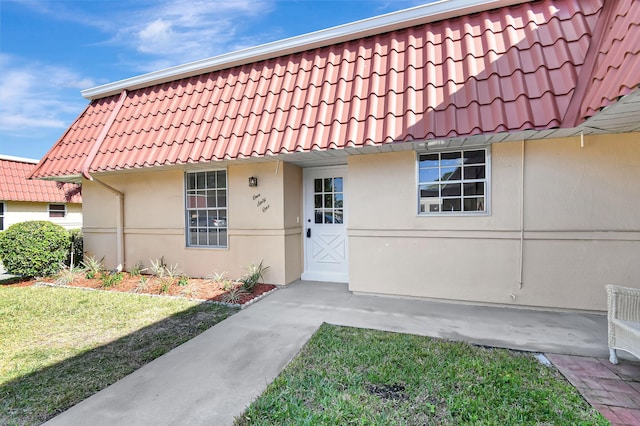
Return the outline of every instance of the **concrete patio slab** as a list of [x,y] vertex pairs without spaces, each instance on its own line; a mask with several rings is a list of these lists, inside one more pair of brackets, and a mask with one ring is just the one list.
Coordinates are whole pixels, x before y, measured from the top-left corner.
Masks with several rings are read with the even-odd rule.
[[532,310],[477,306],[418,300],[354,294],[348,292],[346,284],[297,282],[270,295],[75,406],[46,423],[50,426],[83,424],[102,425],[168,425],[179,424],[202,425],[228,425],[255,399],[289,362],[323,322],[467,341],[478,344],[539,352],[605,357],[608,353],[606,315],[546,312]]

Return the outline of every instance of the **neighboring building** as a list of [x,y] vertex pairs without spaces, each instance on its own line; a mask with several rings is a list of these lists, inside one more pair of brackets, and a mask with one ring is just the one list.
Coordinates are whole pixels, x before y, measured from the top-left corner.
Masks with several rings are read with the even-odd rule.
[[82,227],[82,205],[81,195],[74,190],[79,186],[74,183],[59,184],[53,181],[31,180],[27,178],[35,168],[39,160],[0,155],[0,230],[3,230],[16,223],[32,220],[47,220],[60,225],[68,229]]
[[83,184],[85,249],[113,267],[163,257],[194,277],[222,270],[238,277],[249,263],[262,261],[270,267],[266,280],[283,285],[299,279],[348,282],[351,291],[510,305],[591,310],[606,310],[605,283],[640,287],[640,2],[631,0],[451,1],[431,4],[116,82],[82,92],[91,102],[32,173],[35,178],[74,180]]

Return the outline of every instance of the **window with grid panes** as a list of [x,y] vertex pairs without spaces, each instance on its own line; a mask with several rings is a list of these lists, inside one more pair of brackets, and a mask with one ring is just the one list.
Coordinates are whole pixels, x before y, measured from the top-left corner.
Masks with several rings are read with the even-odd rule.
[[418,213],[426,215],[433,214],[484,214],[488,212],[487,207],[489,166],[487,149],[469,149],[444,152],[418,154],[418,192],[419,204]]
[[186,173],[186,214],[187,246],[198,247],[213,247],[224,248],[228,247],[227,224],[227,175],[225,170]]

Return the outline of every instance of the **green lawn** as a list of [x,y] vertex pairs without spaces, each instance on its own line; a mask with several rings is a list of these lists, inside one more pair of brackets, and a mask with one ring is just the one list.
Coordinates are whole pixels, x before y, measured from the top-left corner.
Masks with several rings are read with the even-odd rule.
[[128,374],[233,314],[236,310],[209,303],[199,303],[183,299],[174,299],[121,293],[45,287],[0,287],[0,425],[39,424]]
[[581,397],[575,389],[553,368],[543,366],[532,355],[498,349],[477,347],[469,344],[417,336],[335,326],[324,324],[290,364],[235,423],[241,425],[341,425],[345,424],[372,425],[442,425],[521,425],[551,424],[556,425],[607,425],[607,421]]

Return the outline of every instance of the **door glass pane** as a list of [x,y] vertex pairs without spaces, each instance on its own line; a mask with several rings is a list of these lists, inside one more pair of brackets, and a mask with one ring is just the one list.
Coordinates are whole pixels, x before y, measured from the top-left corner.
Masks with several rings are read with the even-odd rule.
[[333,195],[329,194],[325,194],[324,197],[324,207],[327,208],[332,208],[333,206]]
[[335,178],[334,179],[334,191],[337,192],[343,192],[343,178],[341,177],[337,177]]
[[334,198],[334,207],[337,208],[342,208],[343,206],[343,194],[336,194]]
[[324,192],[332,192],[333,187],[332,182],[332,178],[325,178],[324,181]]
[[315,179],[314,182],[314,192],[317,193],[321,193],[322,191],[322,179]]
[[335,223],[343,224],[343,211],[341,210],[335,210],[334,215],[334,219]]
[[314,208],[322,208],[322,195],[316,194],[314,197]]
[[317,224],[322,224],[323,222],[323,217],[322,210],[315,209],[315,215],[314,213],[315,218],[314,222]]

